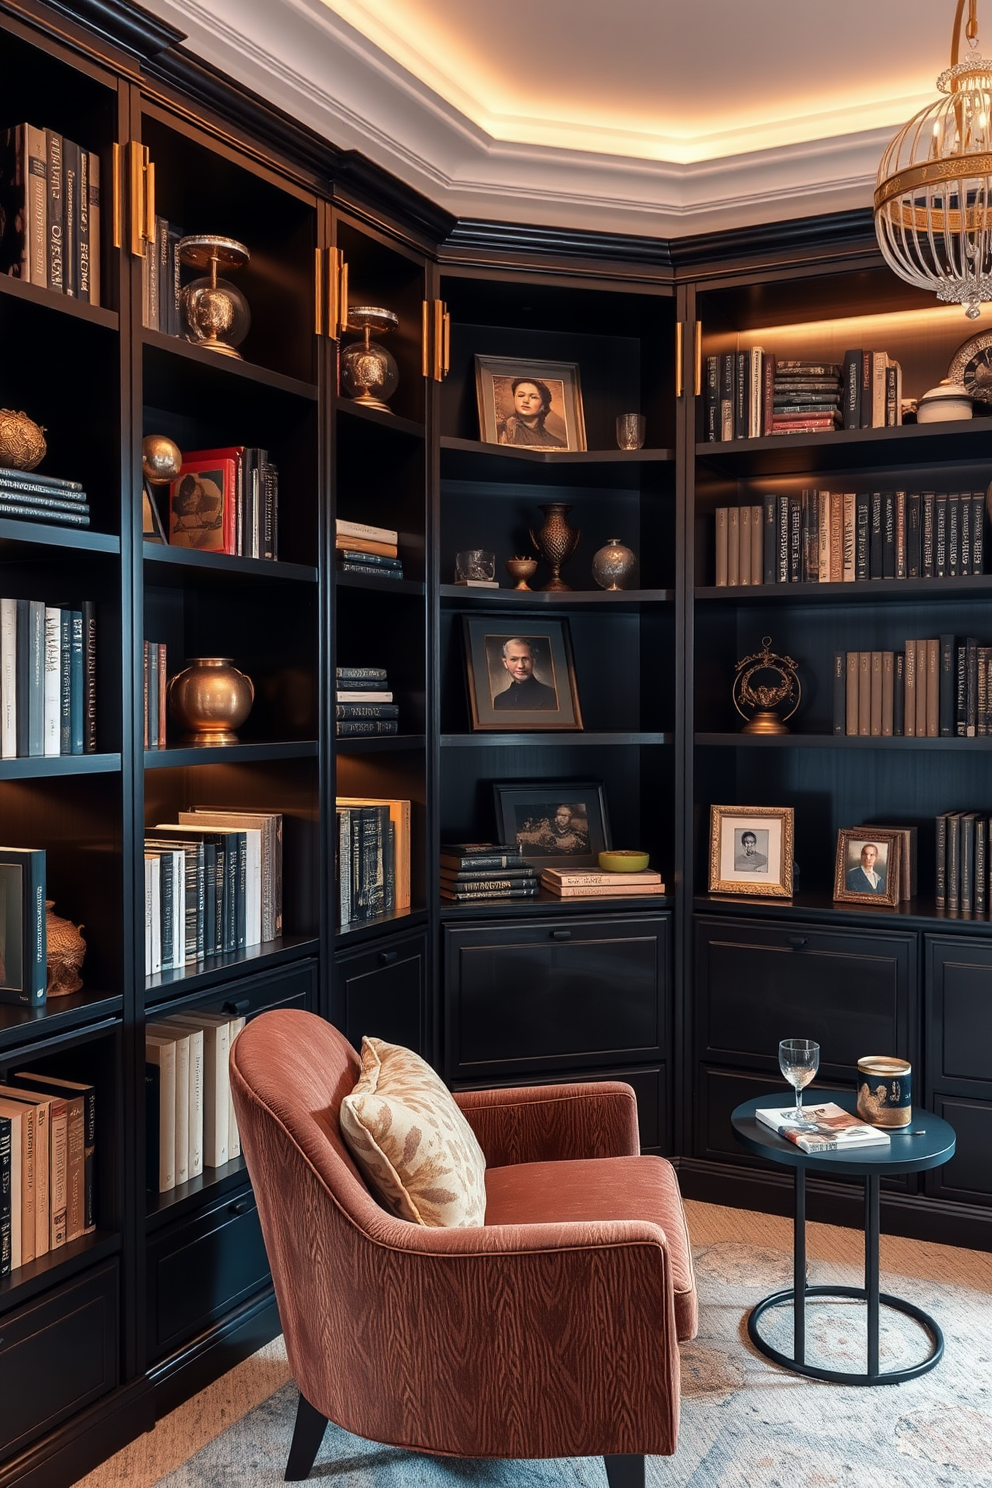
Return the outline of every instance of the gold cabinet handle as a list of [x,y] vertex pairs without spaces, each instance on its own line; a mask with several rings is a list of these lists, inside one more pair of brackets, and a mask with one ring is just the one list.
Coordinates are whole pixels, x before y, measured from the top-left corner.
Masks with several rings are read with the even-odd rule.
[[337,339],[346,331],[348,324],[349,266],[342,253],[339,278],[339,301]]
[[443,340],[442,363],[442,376],[446,378],[450,369],[450,354],[451,320],[450,312],[445,309],[443,316]]
[[429,335],[429,302],[425,299],[422,303],[422,375],[426,379],[430,374],[428,339]]
[[145,238],[149,244],[155,244],[157,235],[156,230],[155,175],[155,164],[151,161],[147,148],[145,148],[145,205],[146,209],[145,232]]
[[684,325],[681,321],[677,321],[675,327],[675,395],[677,399],[683,397],[683,365],[684,343]]
[[143,229],[145,220],[144,199],[144,147],[133,141],[129,143],[129,170],[130,242],[131,255],[142,258],[146,256]]
[[701,321],[697,320],[694,324],[694,396],[699,397],[702,393],[702,328]]
[[337,339],[339,334],[340,294],[341,250],[332,247],[328,252],[327,283],[328,294],[327,333],[330,338]]
[[433,302],[434,315],[433,338],[433,376],[435,381],[443,381],[447,374],[450,357],[450,319],[445,302],[438,299]]
[[122,200],[121,165],[121,146],[115,142],[112,146],[112,178],[111,182],[112,202],[113,245],[115,249],[121,249],[123,242]]
[[315,250],[314,309],[314,326],[315,334],[319,335],[323,334],[323,278],[322,251],[318,246]]

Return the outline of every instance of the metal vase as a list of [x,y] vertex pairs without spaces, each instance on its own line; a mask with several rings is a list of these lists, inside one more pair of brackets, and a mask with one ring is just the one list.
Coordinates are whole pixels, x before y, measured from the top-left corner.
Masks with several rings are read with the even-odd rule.
[[569,504],[557,502],[538,507],[545,517],[543,525],[536,531],[530,530],[531,541],[539,555],[552,571],[552,579],[543,586],[543,591],[568,591],[571,587],[560,578],[560,570],[573,554],[581,536],[581,530],[569,528],[566,518],[571,509]]

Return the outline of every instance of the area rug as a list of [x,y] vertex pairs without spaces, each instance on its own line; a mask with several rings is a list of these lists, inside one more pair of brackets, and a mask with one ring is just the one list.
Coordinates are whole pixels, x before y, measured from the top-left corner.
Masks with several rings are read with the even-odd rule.
[[[682,1423],[677,1457],[648,1459],[648,1488],[992,1488],[992,1302],[987,1292],[961,1282],[883,1274],[883,1288],[933,1313],[945,1333],[945,1356],[935,1370],[907,1384],[866,1388],[809,1381],[778,1368],[753,1349],[746,1335],[746,1314],[762,1296],[791,1285],[791,1257],[782,1251],[724,1241],[694,1251],[702,1310],[699,1338],[682,1349]],[[339,1488],[607,1488],[602,1459],[525,1462],[462,1461],[411,1454],[364,1441],[329,1426],[309,1481]],[[289,1384],[160,1481],[160,1488],[273,1488],[282,1481],[296,1409],[297,1391]],[[808,1324],[808,1357],[832,1367],[863,1369],[864,1332],[862,1310],[855,1302],[816,1302]],[[928,1350],[917,1324],[897,1312],[884,1312],[881,1336],[882,1369],[904,1368]],[[846,1263],[815,1261],[810,1272],[811,1284],[860,1284],[861,1278]],[[771,1314],[766,1332],[775,1331],[777,1347],[791,1348],[791,1315],[786,1308]]]

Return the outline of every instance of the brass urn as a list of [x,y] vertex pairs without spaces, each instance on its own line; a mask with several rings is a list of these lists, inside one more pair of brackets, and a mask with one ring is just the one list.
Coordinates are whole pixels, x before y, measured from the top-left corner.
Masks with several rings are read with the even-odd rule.
[[249,715],[254,699],[254,687],[250,678],[235,668],[230,658],[196,658],[189,661],[186,669],[169,681],[168,696],[171,715],[184,731],[182,742],[202,746],[214,746],[238,743],[237,730]]
[[569,528],[566,519],[572,505],[556,502],[538,507],[545,516],[544,524],[536,531],[530,530],[531,541],[539,555],[552,570],[552,579],[543,586],[543,591],[568,591],[571,587],[560,578],[560,570],[573,554],[581,536],[581,530]]

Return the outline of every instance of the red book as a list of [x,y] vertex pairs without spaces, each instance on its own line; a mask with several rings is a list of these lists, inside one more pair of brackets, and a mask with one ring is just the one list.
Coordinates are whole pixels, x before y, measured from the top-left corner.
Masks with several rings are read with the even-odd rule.
[[192,452],[181,466],[180,473],[170,486],[169,544],[203,551],[236,555],[236,482],[237,466],[236,451]]

